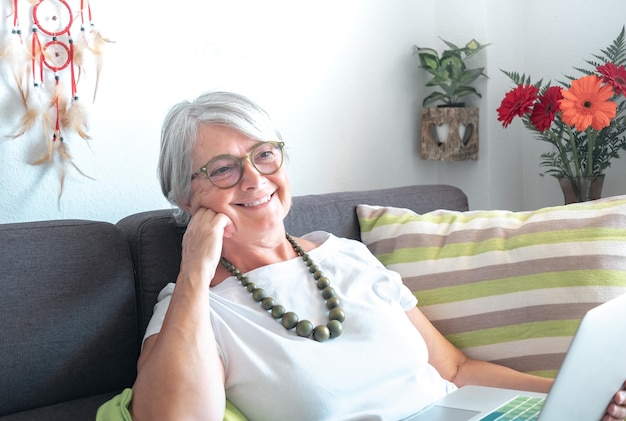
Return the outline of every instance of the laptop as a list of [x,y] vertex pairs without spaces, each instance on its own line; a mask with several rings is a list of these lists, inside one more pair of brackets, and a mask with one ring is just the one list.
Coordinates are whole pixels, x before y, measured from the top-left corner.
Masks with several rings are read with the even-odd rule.
[[[561,420],[596,421],[600,420],[613,396],[626,379],[626,294],[623,294],[588,311],[579,326],[549,394],[476,386],[463,387],[403,421],[489,421],[501,419],[512,420]],[[511,409],[520,401],[524,401],[520,409]],[[530,415],[534,410],[538,408],[538,414]]]

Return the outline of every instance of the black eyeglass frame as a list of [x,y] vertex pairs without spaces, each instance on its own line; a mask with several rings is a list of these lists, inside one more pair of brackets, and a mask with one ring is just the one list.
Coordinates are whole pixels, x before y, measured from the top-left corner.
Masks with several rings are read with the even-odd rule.
[[[249,153],[244,156],[239,157],[226,154],[217,156],[213,158],[191,175],[191,180],[193,180],[203,174],[204,174],[209,181],[216,187],[223,189],[232,188],[240,182],[243,176],[244,160],[248,160],[259,173],[265,175],[270,175],[276,173],[281,169],[284,162],[284,152],[283,150],[285,143],[281,141],[265,141],[259,143],[252,148]],[[217,185],[211,178],[208,172],[208,168],[212,162],[220,159],[224,159],[227,158],[233,159],[239,163],[239,175],[236,180],[232,185],[224,186]],[[256,151],[267,144],[271,144],[276,146],[280,152],[280,163],[277,168],[269,172],[265,172],[259,169],[252,158]]]

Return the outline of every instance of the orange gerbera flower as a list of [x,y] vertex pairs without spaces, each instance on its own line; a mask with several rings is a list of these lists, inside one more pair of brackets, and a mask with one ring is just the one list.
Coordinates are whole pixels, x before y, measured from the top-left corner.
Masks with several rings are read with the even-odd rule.
[[614,101],[609,101],[613,94],[613,89],[607,85],[602,86],[602,80],[595,75],[589,75],[573,81],[570,89],[562,89],[561,92],[564,98],[560,102],[560,106],[562,113],[562,120],[567,124],[574,127],[579,131],[585,131],[590,125],[594,130],[599,130],[610,125],[611,119],[615,117],[617,105]]

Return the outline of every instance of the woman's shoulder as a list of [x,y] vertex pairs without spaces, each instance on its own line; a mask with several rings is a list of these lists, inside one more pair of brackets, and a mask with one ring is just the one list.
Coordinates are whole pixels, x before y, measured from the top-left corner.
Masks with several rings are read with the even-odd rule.
[[[318,248],[325,250],[331,250],[337,248],[342,248],[356,246],[361,243],[355,240],[347,239],[349,238],[338,237],[331,233],[324,231],[315,231],[304,235],[300,239],[301,245],[308,251]],[[306,248],[305,244],[310,246]]]
[[355,253],[360,255],[364,254],[371,255],[371,254],[365,245],[360,241],[343,237],[338,237],[331,233],[323,231],[315,231],[302,236],[302,240],[315,244],[309,249],[305,247],[305,250],[309,251],[315,249],[319,249],[319,253],[347,253],[351,254]]

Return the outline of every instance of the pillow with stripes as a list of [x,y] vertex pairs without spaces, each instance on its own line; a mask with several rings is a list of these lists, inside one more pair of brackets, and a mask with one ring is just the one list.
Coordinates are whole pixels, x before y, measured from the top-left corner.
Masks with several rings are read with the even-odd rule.
[[443,334],[470,357],[502,364],[518,370],[549,377],[555,377],[578,325],[586,311],[626,291],[626,196],[616,196],[595,201],[520,212],[499,210],[462,212],[439,210],[419,215],[408,209],[363,205],[357,207],[362,240],[379,260],[389,269],[398,272],[419,300],[418,306]]

